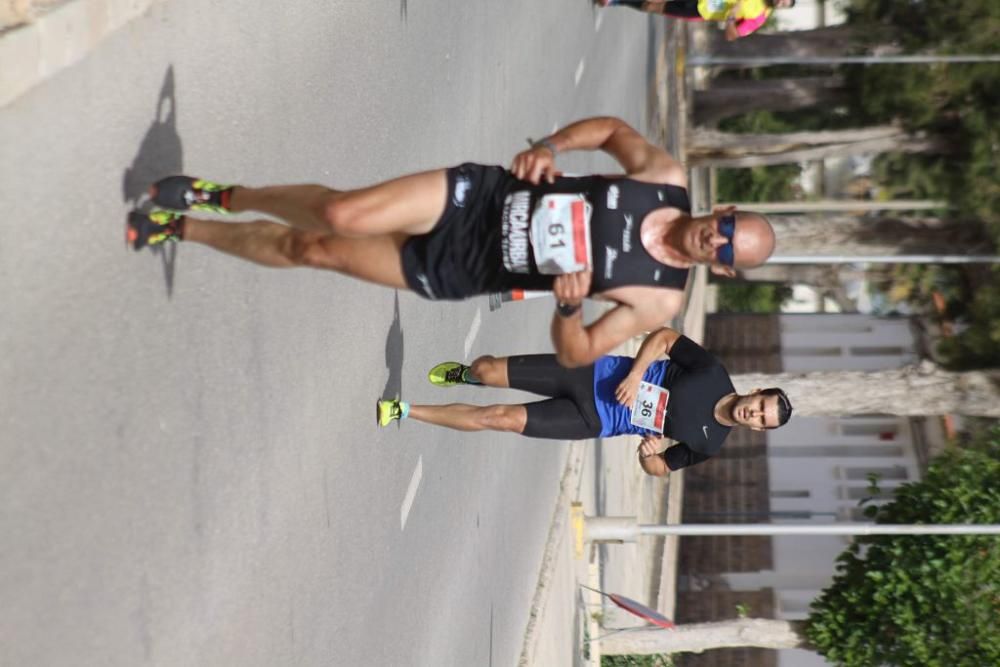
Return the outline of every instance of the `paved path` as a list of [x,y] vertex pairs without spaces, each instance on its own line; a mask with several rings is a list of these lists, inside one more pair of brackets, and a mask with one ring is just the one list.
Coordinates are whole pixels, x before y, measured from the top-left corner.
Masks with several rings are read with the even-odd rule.
[[[411,424],[379,433],[370,422],[374,397],[399,393],[415,401],[447,400],[421,380],[428,366],[442,358],[546,349],[550,304],[541,300],[489,314],[485,300],[436,305],[320,272],[263,270],[187,245],[159,254],[133,254],[122,247],[123,216],[152,178],[180,171],[248,183],[319,181],[348,188],[413,170],[468,160],[505,162],[532,137],[581,116],[610,113],[648,130],[652,57],[661,27],[630,11],[597,13],[584,1],[483,3],[431,1],[255,3],[166,0],[107,36],[87,57],[0,108],[0,313],[0,598],[0,665],[514,664],[520,654],[566,453],[565,445],[486,435],[462,436]],[[559,164],[572,172],[610,169],[604,157],[568,156]],[[491,401],[500,394],[480,392],[471,397]]]

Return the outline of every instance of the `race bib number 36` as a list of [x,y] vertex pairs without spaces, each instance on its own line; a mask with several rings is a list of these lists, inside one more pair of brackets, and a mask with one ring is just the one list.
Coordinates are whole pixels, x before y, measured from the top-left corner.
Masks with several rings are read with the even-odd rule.
[[531,221],[531,241],[536,264],[540,273],[551,275],[572,273],[588,269],[591,265],[590,226],[592,207],[581,194],[550,194],[542,197],[533,211]]
[[662,434],[666,415],[666,409],[669,398],[669,391],[663,387],[645,382],[641,382],[638,390],[636,399],[632,407],[630,421],[635,426]]

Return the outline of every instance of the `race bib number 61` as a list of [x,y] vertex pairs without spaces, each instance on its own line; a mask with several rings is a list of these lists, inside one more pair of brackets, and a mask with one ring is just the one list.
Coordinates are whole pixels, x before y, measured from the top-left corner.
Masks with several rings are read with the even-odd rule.
[[637,394],[636,399],[632,407],[630,422],[635,426],[662,434],[666,415],[666,409],[669,398],[669,390],[661,386],[641,381]]
[[591,266],[590,225],[592,206],[581,194],[550,194],[542,197],[536,206],[531,218],[531,241],[536,264],[540,273],[551,275],[560,275],[586,270]]

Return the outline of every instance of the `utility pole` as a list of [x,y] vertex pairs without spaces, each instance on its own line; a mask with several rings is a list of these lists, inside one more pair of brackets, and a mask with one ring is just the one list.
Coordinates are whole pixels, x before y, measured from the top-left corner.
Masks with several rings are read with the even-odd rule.
[[687,58],[687,65],[697,67],[724,65],[733,65],[751,67],[767,66],[787,64],[800,65],[830,65],[853,64],[867,65],[880,64],[922,64],[1000,62],[1000,55],[886,55],[864,56],[806,56],[784,55],[762,56],[724,56],[708,54],[696,54]]
[[769,258],[765,263],[770,265],[783,264],[856,264],[879,263],[917,264],[1000,264],[1000,256],[992,255],[869,255],[865,256],[857,255],[776,255]]

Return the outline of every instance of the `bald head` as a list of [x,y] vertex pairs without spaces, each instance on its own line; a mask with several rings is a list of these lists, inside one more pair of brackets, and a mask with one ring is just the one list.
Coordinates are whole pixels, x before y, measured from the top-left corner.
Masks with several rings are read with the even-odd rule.
[[735,254],[734,268],[751,268],[761,265],[770,257],[774,250],[776,242],[774,231],[770,223],[762,214],[746,211],[737,211],[733,242]]

